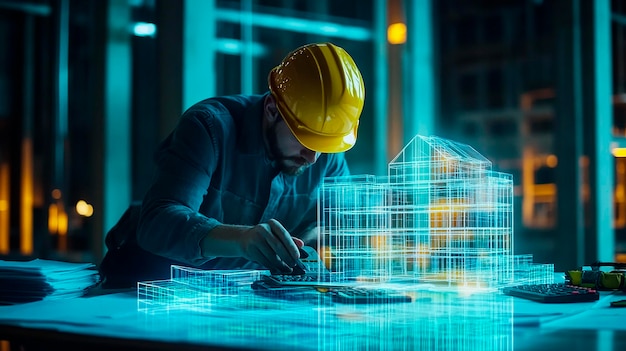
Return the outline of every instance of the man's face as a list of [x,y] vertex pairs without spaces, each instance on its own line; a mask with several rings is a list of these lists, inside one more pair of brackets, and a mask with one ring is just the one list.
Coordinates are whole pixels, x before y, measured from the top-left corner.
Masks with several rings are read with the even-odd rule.
[[320,154],[305,147],[297,140],[279,114],[267,130],[267,138],[269,145],[270,151],[273,156],[275,161],[281,172],[290,175],[296,176],[301,174],[311,165],[316,162]]

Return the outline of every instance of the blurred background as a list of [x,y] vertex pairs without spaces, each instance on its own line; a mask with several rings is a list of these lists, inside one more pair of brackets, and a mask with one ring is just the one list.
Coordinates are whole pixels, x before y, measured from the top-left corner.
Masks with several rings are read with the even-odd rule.
[[538,263],[554,263],[560,271],[596,261],[626,261],[626,1],[620,0],[203,0],[0,0],[0,259],[45,258],[98,263],[105,252],[104,237],[131,201],[141,200],[151,181],[153,150],[175,125],[181,113],[194,102],[216,95],[267,92],[267,72],[289,52],[304,43],[330,41],[347,49],[363,72],[367,96],[356,146],[346,154],[353,173],[386,175],[386,165],[415,134],[436,135],[469,144],[493,162],[493,169],[513,174],[515,186],[515,254],[532,253]]

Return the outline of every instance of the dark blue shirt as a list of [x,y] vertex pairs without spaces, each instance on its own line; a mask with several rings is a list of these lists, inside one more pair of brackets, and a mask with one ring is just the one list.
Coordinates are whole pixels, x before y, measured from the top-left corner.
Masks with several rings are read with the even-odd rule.
[[349,170],[343,154],[322,154],[317,161],[297,177],[280,173],[268,157],[264,141],[262,124],[264,99],[266,95],[241,95],[207,99],[194,105],[184,113],[175,129],[161,144],[156,155],[156,176],[153,184],[144,198],[137,236],[139,245],[146,250],[165,257],[196,266],[208,263],[213,268],[249,268],[251,263],[243,259],[203,257],[201,253],[200,242],[207,233],[220,224],[253,225],[265,222],[272,218],[277,219],[294,237],[317,226],[317,205],[318,189],[324,177],[349,175]]

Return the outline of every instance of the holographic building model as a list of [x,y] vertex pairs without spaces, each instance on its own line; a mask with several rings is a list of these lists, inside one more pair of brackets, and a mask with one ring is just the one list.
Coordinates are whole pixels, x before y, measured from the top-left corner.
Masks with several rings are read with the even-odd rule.
[[[365,175],[325,179],[319,193],[318,220],[320,232],[317,250],[319,266],[345,281],[346,285],[361,288],[384,288],[412,296],[412,302],[407,304],[384,303],[360,305],[334,303],[330,296],[308,287],[289,287],[255,291],[251,286],[269,271],[209,271],[179,266],[171,266],[171,280],[138,282],[138,310],[146,313],[147,323],[157,319],[164,311],[175,327],[198,339],[214,338],[236,347],[253,334],[259,348],[276,348],[276,342],[287,342],[295,337],[276,338],[280,333],[302,331],[311,349],[372,348],[361,343],[374,342],[379,350],[412,349],[513,350],[513,306],[510,298],[498,293],[498,289],[509,285],[549,283],[554,282],[554,267],[550,264],[534,264],[532,255],[514,255],[513,216],[513,181],[511,175],[492,170],[492,163],[468,145],[437,137],[426,137],[417,135],[389,164],[387,176]],[[221,317],[216,325],[207,328],[207,315]],[[372,342],[372,334],[381,337]]]
[[553,281],[553,265],[533,264],[531,255],[513,255],[513,180],[510,174],[493,171],[491,162],[468,145],[433,136],[427,137],[418,135],[412,139],[389,164],[387,177],[359,176],[326,179],[319,198],[320,255],[331,270],[341,272],[347,277],[361,277],[367,280],[384,281],[396,279],[434,282],[452,286],[464,286],[499,287],[514,283],[548,283]]

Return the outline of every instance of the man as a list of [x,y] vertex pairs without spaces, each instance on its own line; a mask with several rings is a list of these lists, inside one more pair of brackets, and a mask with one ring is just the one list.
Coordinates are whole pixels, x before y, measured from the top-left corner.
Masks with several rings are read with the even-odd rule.
[[107,236],[108,252],[99,269],[110,286],[133,285],[136,281],[169,278],[169,268],[172,263],[208,269],[266,268],[287,273],[292,271],[299,257],[298,246],[315,243],[317,239],[317,191],[324,177],[350,175],[343,153],[354,145],[365,95],[362,77],[353,60],[344,49],[329,43],[305,45],[290,53],[268,74],[269,92],[262,95],[216,97],[199,102],[185,112],[174,131],[162,142],[156,155],[156,176],[140,207],[132,206]]

